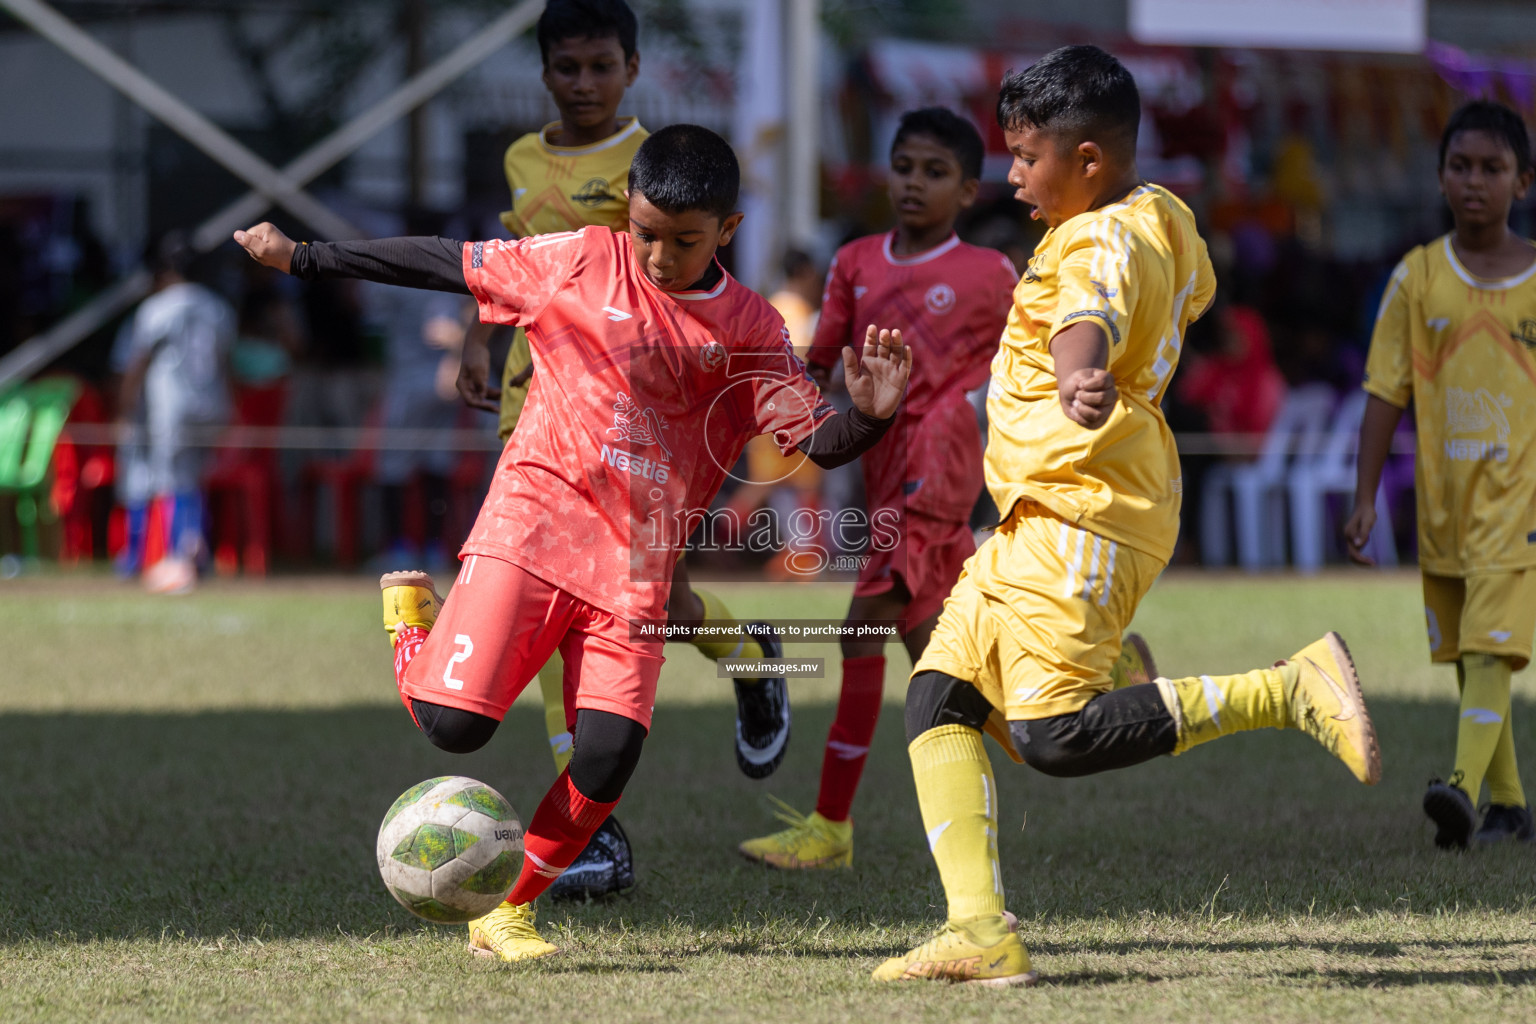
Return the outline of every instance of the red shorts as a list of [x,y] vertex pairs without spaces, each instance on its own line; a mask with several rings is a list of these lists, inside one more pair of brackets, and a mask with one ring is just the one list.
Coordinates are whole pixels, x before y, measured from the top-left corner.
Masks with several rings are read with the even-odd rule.
[[909,512],[899,523],[897,545],[891,550],[871,550],[870,559],[861,570],[854,591],[855,596],[874,596],[888,593],[900,579],[911,596],[904,617],[908,632],[939,612],[956,581],[965,562],[976,550],[974,537],[967,523],[948,521]]
[[501,720],[521,691],[558,648],[564,661],[564,689],[567,723],[579,708],[614,712],[650,728],[658,676],[663,660],[661,642],[631,641],[629,620],[592,606],[510,562],[485,555],[468,555],[424,645],[408,666],[401,689],[403,697],[466,710]]

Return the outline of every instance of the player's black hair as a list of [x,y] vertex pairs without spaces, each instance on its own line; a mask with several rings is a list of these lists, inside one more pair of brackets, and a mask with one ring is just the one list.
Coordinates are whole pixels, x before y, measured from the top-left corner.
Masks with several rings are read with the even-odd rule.
[[1003,80],[997,106],[997,123],[1006,130],[1045,130],[1079,142],[1088,139],[1120,147],[1125,154],[1134,152],[1141,114],[1140,96],[1132,75],[1115,57],[1094,45],[1073,45],[1055,49],[1024,70],[1011,72]]
[[179,229],[173,229],[157,237],[150,243],[145,252],[145,261],[153,274],[171,273],[181,276],[185,276],[198,255],[192,246],[187,233]]
[[944,107],[936,106],[907,111],[901,117],[891,148],[891,154],[907,139],[916,135],[926,136],[933,139],[952,152],[960,166],[964,180],[981,178],[984,155],[984,142],[978,130],[969,120]]
[[1438,167],[1443,171],[1452,137],[1464,131],[1480,131],[1504,142],[1513,152],[1517,161],[1517,173],[1524,173],[1533,166],[1530,140],[1527,127],[1519,113],[1504,104],[1487,100],[1474,100],[1463,105],[1452,114],[1447,123],[1440,142]]
[[699,209],[722,220],[735,211],[738,196],[740,177],[739,165],[731,146],[716,133],[699,125],[675,124],[652,133],[637,150],[629,170],[629,189],[634,194],[643,195],[652,205],[665,212],[675,214]]
[[635,55],[637,47],[637,21],[634,13],[624,0],[549,0],[537,23],[536,34],[543,63],[548,64],[550,47],[569,39],[599,39],[611,37],[617,39],[627,60]]

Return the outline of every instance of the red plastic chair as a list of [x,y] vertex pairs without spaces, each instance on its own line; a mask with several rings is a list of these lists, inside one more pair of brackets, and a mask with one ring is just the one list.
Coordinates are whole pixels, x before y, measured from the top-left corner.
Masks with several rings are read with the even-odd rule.
[[114,511],[112,505],[115,471],[114,447],[109,444],[81,444],[75,440],[70,427],[83,424],[107,424],[110,420],[106,401],[97,386],[85,384],[54,449],[52,501],[62,520],[61,563],[73,564],[109,553],[112,547]]
[[[268,572],[280,489],[276,449],[264,448],[221,448],[204,480],[210,508],[211,540],[215,569],[222,575],[234,575],[242,566],[248,575],[263,576]],[[234,391],[236,426],[275,427],[282,422],[288,392],[284,382],[263,387],[237,386]]]
[[[374,476],[376,451],[370,442],[342,457],[318,458],[306,464],[300,472],[299,526],[304,556],[315,557],[316,510],[322,489],[329,488],[333,496],[333,521],[335,540],[335,559],[338,565],[351,568],[357,565],[359,558],[361,514],[361,490]],[[365,425],[364,439],[368,443],[380,426],[380,410],[374,409]]]

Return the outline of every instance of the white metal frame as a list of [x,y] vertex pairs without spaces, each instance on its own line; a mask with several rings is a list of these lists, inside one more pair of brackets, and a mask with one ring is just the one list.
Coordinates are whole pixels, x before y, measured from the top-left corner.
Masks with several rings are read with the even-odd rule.
[[[304,191],[304,186],[352,153],[376,133],[421,105],[535,23],[542,10],[544,0],[525,0],[279,170],[260,158],[217,126],[112,52],[41,0],[0,0],[0,8],[17,17],[253,187],[253,191],[202,222],[192,233],[193,246],[207,252],[223,243],[234,229],[248,225],[276,202],[331,239],[360,237],[363,233]],[[149,272],[140,267],[47,331],[26,341],[0,360],[0,386],[33,374],[145,295],[151,284]]]

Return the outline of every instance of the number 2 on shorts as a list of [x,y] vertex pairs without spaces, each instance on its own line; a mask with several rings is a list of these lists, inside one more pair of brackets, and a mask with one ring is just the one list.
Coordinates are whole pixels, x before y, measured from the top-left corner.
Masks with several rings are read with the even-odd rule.
[[451,656],[442,676],[443,683],[448,689],[462,690],[464,686],[464,680],[453,677],[454,665],[464,662],[472,655],[474,649],[472,639],[467,634],[457,634],[454,639],[455,644],[462,648]]

